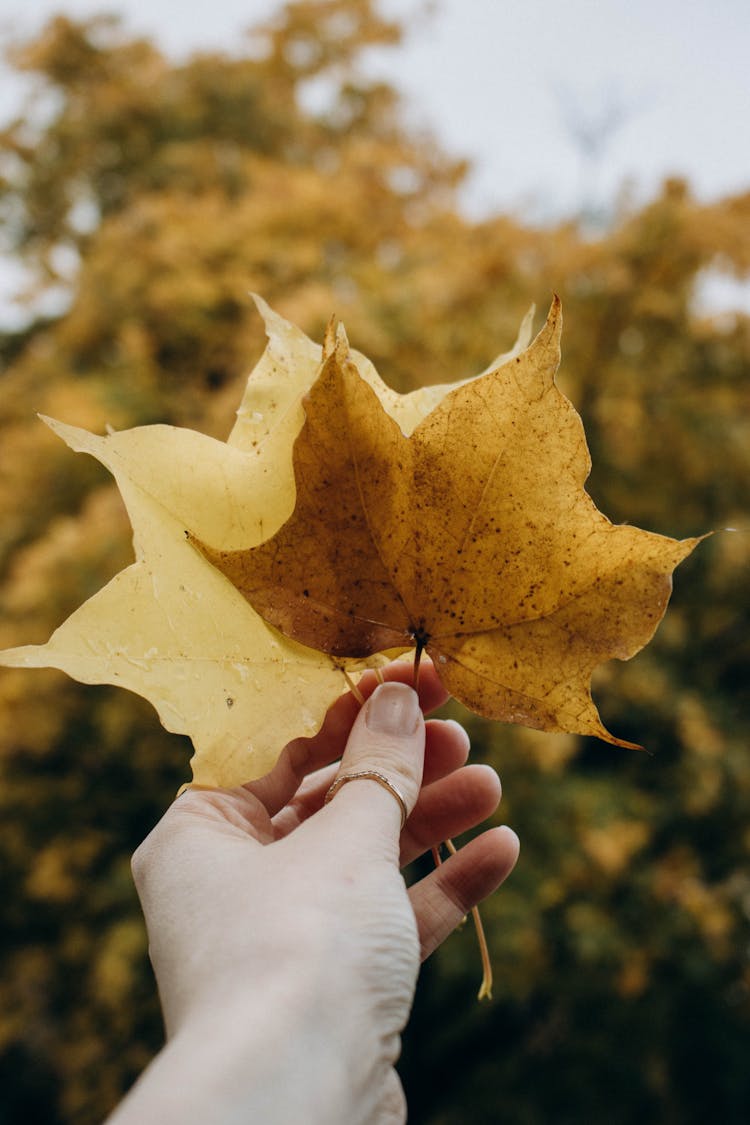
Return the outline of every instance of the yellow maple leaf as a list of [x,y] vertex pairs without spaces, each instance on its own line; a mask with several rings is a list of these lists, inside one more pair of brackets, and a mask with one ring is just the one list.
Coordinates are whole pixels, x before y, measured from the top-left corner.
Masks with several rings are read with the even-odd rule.
[[[136,560],[68,618],[44,645],[21,647],[0,652],[0,664],[18,667],[56,667],[84,683],[113,683],[142,695],[154,705],[166,730],[190,735],[196,751],[191,764],[195,784],[231,786],[266,773],[290,739],[315,733],[332,701],[348,687],[341,662],[288,640],[264,622],[218,572],[197,555],[185,539],[185,527],[200,526],[210,539],[240,545],[260,542],[280,526],[293,509],[295,492],[291,460],[291,447],[304,418],[300,400],[316,377],[318,362],[301,363],[294,347],[295,338],[268,309],[270,343],[252,374],[241,412],[227,444],[196,432],[169,426],[145,426],[101,437],[47,418],[48,425],[76,451],[90,453],[114,474],[133,525]],[[357,673],[363,662],[346,662],[347,673]]]
[[[0,664],[18,667],[56,667],[84,683],[112,683],[141,695],[154,705],[165,729],[190,736],[196,750],[191,763],[195,784],[231,786],[266,773],[288,740],[316,733],[329,706],[363,667],[381,660],[339,660],[289,639],[267,624],[238,592],[185,540],[185,529],[225,550],[253,548],[274,534],[294,511],[296,493],[291,450],[305,420],[303,400],[318,376],[325,350],[255,297],[268,334],[268,345],[248,380],[233,429],[225,444],[197,432],[164,425],[146,426],[101,436],[46,418],[47,423],[73,450],[94,456],[113,472],[134,530],[135,562],[72,614],[44,645],[24,646],[0,652]],[[406,433],[450,390],[445,384],[400,395],[390,389],[363,355],[352,353],[359,371]],[[523,322],[512,356],[529,342],[531,311]]]
[[407,644],[428,651],[448,692],[479,714],[549,730],[588,734],[625,746],[603,726],[589,692],[593,668],[612,657],[630,658],[650,640],[667,607],[673,568],[693,550],[699,538],[678,541],[629,526],[614,526],[595,506],[583,487],[591,466],[581,419],[553,381],[560,359],[561,309],[555,298],[546,325],[529,348],[483,376],[454,387],[407,435],[350,359],[345,336],[331,333],[320,377],[307,398],[305,423],[294,449],[297,499],[293,517],[272,537],[257,547],[232,551],[216,547],[195,532],[196,545],[264,617],[289,636],[341,657],[361,657]]

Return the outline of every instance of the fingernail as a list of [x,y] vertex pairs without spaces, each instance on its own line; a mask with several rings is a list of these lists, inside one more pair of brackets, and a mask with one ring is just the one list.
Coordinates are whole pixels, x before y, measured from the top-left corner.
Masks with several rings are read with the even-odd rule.
[[367,702],[365,719],[368,729],[382,734],[399,735],[408,735],[414,733],[418,725],[420,714],[419,700],[416,692],[405,684],[387,683],[378,686]]

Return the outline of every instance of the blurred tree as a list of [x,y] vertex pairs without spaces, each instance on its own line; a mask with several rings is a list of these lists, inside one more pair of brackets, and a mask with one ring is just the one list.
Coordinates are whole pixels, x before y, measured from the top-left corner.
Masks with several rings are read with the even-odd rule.
[[[37,409],[93,429],[162,420],[225,436],[247,371],[262,346],[261,327],[246,294],[252,288],[314,335],[337,310],[354,341],[398,388],[471,374],[509,343],[528,303],[561,292],[567,317],[561,382],[584,416],[594,459],[591,493],[609,516],[675,535],[747,523],[750,440],[748,319],[704,319],[694,300],[704,270],[750,273],[750,195],[700,207],[678,181],[598,239],[584,238],[575,224],[535,231],[501,216],[473,225],[458,213],[455,195],[464,168],[403,128],[394,91],[364,79],[357,61],[367,46],[398,42],[399,28],[379,17],[371,0],[300,0],[255,31],[245,56],[202,55],[178,66],[107,18],[80,24],[59,17],[12,58],[36,83],[24,114],[0,131],[0,203],[6,244],[29,271],[30,324],[0,338],[0,645],[39,641],[130,558],[129,527],[104,470],[72,454],[32,417]],[[597,692],[608,726],[654,751],[654,758],[467,718],[476,753],[498,765],[507,788],[503,816],[518,828],[524,845],[520,869],[485,911],[498,977],[494,1004],[475,1005],[476,962],[471,932],[456,936],[425,968],[402,1065],[414,1122],[531,1125],[588,1122],[740,1125],[750,1098],[745,1046],[750,1028],[750,976],[746,956],[750,902],[748,623],[750,549],[746,532],[714,536],[683,569],[671,611],[653,645],[632,663],[603,670]],[[143,701],[111,689],[81,688],[58,674],[0,674],[0,889],[4,906],[0,981],[0,1121],[84,1125],[101,1120],[159,1044],[161,1031],[127,859],[187,774],[188,747],[164,733]],[[32,315],[50,285],[67,293],[67,310],[53,319]]]

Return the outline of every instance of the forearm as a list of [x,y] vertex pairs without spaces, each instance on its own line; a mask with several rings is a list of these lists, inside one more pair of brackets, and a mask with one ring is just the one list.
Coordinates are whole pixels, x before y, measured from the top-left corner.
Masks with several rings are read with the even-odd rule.
[[191,1017],[170,1039],[110,1119],[109,1125],[137,1125],[158,1120],[163,1125],[247,1125],[252,1122],[281,1125],[294,1121],[324,1125],[340,1121],[350,1123],[368,1120],[367,1103],[383,1081],[377,1043],[369,1043],[367,1029],[347,1024],[347,1014],[334,995],[323,996],[319,987],[311,988],[309,980],[290,980],[289,976],[265,984],[260,992],[243,999],[241,994]]

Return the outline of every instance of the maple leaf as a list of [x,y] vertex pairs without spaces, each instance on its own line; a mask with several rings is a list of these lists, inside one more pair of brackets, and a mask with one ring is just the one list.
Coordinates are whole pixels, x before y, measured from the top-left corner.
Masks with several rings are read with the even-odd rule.
[[678,541],[629,526],[614,526],[595,506],[583,487],[591,466],[581,419],[553,382],[560,358],[561,308],[555,298],[545,326],[530,347],[488,373],[447,391],[407,436],[391,415],[399,415],[391,400],[386,406],[351,358],[343,332],[330,339],[321,373],[305,402],[306,420],[293,450],[297,497],[293,515],[274,536],[260,546],[228,551],[195,534],[191,537],[200,551],[263,616],[290,637],[335,655],[354,657],[409,645],[429,653],[448,692],[479,714],[543,729],[588,734],[628,747],[604,728],[590,693],[592,669],[611,658],[629,659],[650,640],[667,607],[673,568],[691,552],[700,539]]
[[[291,456],[292,444],[304,419],[301,398],[315,378],[320,362],[300,363],[299,340],[268,310],[269,345],[252,374],[238,420],[226,444],[189,430],[166,426],[146,426],[100,437],[53,420],[46,421],[73,449],[96,456],[115,476],[133,526],[136,561],[70,616],[45,645],[20,647],[0,653],[0,664],[19,667],[55,667],[86,683],[115,683],[149,699],[167,730],[190,735],[196,750],[191,765],[195,784],[232,786],[268,772],[289,739],[316,733],[331,702],[349,686],[341,662],[285,638],[269,626],[186,542],[184,528],[190,524],[217,543],[257,543],[280,527],[293,509],[295,493]],[[346,673],[355,675],[362,663],[347,662]]]
[[[288,639],[270,627],[185,540],[185,527],[226,549],[257,544],[275,532],[292,513],[296,501],[291,449],[305,419],[302,400],[319,374],[324,349],[255,296],[269,341],[250,377],[227,444],[172,426],[145,426],[101,437],[47,418],[47,424],[75,450],[95,456],[114,474],[134,529],[135,562],[72,614],[44,645],[24,646],[0,652],[0,666],[55,667],[86,683],[112,683],[137,693],[152,702],[166,730],[190,735],[196,752],[191,762],[195,784],[231,786],[268,772],[288,740],[317,732],[329,705],[364,667],[360,660],[339,661]],[[404,426],[413,425],[449,387],[427,387],[402,397],[386,386],[366,357],[353,353],[362,374]],[[530,313],[522,324],[515,351],[528,341]]]

